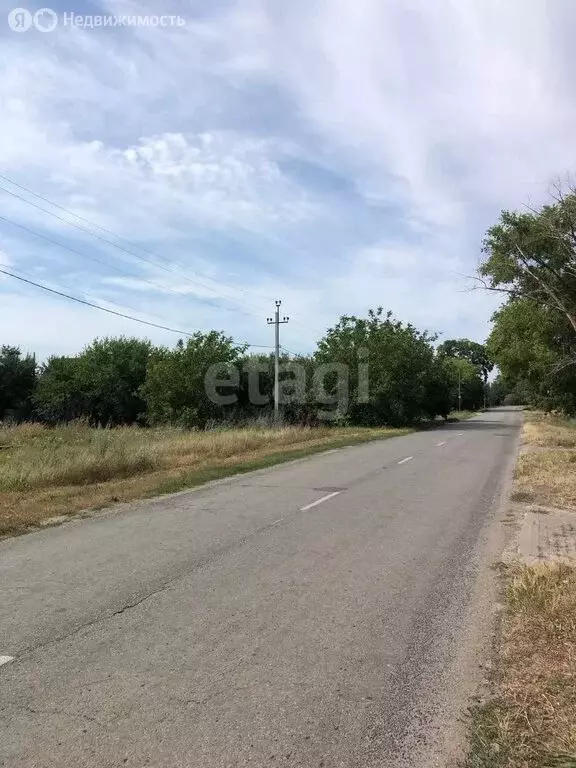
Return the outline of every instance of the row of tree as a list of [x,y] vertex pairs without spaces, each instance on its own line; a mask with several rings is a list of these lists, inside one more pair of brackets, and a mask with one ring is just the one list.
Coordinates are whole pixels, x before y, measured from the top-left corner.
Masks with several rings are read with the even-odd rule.
[[[454,407],[477,409],[485,400],[494,405],[503,401],[534,404],[545,409],[576,413],[576,189],[557,186],[548,205],[519,212],[504,211],[484,239],[480,279],[485,289],[502,293],[507,300],[493,317],[493,329],[485,346],[466,340],[450,340],[435,348],[435,338],[377,309],[364,318],[345,316],[320,340],[314,355],[282,360],[285,385],[293,379],[292,396],[285,395],[284,419],[309,423],[320,415],[344,418],[359,424],[403,424],[448,413]],[[5,345],[0,352],[0,418],[34,418],[51,422],[83,418],[95,424],[170,423],[201,427],[212,421],[236,421],[257,417],[270,410],[273,385],[273,361],[269,355],[249,355],[221,332],[199,333],[172,349],[155,347],[146,340],[119,338],[96,340],[78,356],[52,357],[39,368],[33,357]],[[236,369],[238,375],[230,379],[233,398],[209,397],[205,373],[216,363]],[[337,366],[318,383],[317,374],[321,366]],[[486,383],[495,363],[500,375],[490,384]]]
[[[102,425],[140,424],[145,425],[172,424],[202,428],[211,423],[236,423],[271,414],[274,367],[271,355],[252,355],[224,334],[214,331],[195,335],[171,348],[153,346],[149,341],[133,338],[107,338],[95,341],[76,356],[54,356],[38,368],[33,357],[22,355],[18,349],[3,346],[0,355],[0,418],[39,419],[49,423],[79,419]],[[454,408],[477,409],[493,391],[486,384],[492,365],[483,346],[467,340],[452,340],[435,347],[435,338],[395,319],[380,308],[363,317],[345,316],[320,340],[314,355],[281,358],[284,421],[310,424],[322,419],[369,425],[389,424],[399,425],[446,415]]]
[[503,211],[498,223],[488,231],[484,244],[485,258],[480,268],[480,279],[488,290],[502,292],[507,301],[493,316],[493,328],[487,343],[488,353],[498,366],[502,385],[513,394],[515,402],[533,404],[547,410],[557,410],[572,414],[576,413],[576,190],[558,184],[552,193],[551,202],[539,209],[530,209],[520,212]]

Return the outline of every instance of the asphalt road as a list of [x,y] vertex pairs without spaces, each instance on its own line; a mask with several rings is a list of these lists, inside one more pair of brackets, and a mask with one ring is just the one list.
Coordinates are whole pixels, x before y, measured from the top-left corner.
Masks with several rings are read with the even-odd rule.
[[490,537],[515,456],[521,413],[500,408],[461,424],[336,451],[152,501],[140,503],[0,543],[0,664],[0,753],[0,765],[9,768],[144,766],[179,768],[275,765],[336,768],[448,765],[455,735],[458,707],[465,706],[473,676],[475,639],[489,620],[477,598],[491,558]]

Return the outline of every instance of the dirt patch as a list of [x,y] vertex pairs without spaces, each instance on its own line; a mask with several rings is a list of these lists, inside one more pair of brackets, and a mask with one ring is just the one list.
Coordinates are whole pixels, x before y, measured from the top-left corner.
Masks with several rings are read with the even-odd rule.
[[533,508],[524,512],[517,538],[514,547],[508,551],[506,556],[509,561],[517,561],[530,565],[546,562],[564,563],[570,565],[576,566],[576,512],[545,508]]

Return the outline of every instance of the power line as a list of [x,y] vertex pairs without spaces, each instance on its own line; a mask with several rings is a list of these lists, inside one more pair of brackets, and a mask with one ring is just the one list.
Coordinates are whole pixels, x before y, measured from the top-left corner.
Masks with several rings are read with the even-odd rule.
[[[116,301],[96,296],[86,291],[82,291],[81,295],[83,299],[98,303],[100,305],[104,304],[114,306],[123,311],[129,311],[138,314],[144,314],[147,316],[158,319],[162,323],[166,321],[163,318],[147,310],[144,313],[130,305],[125,303],[120,304]],[[69,288],[69,286],[61,283],[56,283],[51,278],[50,285],[65,293],[68,292],[73,293],[73,289]],[[27,279],[32,280],[31,276],[25,273],[21,270],[14,270],[21,275],[24,275]]]
[[[193,333],[140,319],[127,314],[106,308],[64,292],[52,288],[27,278],[25,278],[7,270],[0,268],[1,273],[51,293],[110,314],[134,321],[155,328],[172,332],[189,337],[193,337]],[[262,345],[246,344],[250,347],[273,348],[268,345]],[[233,342],[239,346],[244,346],[243,343]]]
[[11,277],[49,292],[68,299],[114,315],[128,319],[153,327],[173,332],[190,337],[194,336],[191,333],[139,319],[129,315],[99,306],[93,303],[51,288],[26,278],[22,277],[4,269],[0,268],[0,272]]
[[168,291],[177,295],[182,296],[182,294],[168,287],[142,277],[131,274],[114,265],[103,261],[83,253],[60,242],[27,227],[4,216],[0,216],[0,220],[4,221],[50,243],[66,250],[74,254],[90,260],[94,262],[115,270],[121,274],[141,281],[158,288],[164,291]]
[[163,291],[169,292],[182,298],[191,298],[192,300],[212,306],[224,311],[237,312],[251,318],[252,315],[241,310],[223,307],[215,301],[197,296],[189,296],[171,288],[160,284],[143,277],[128,273],[115,265],[103,261],[87,254],[81,252],[69,246],[10,219],[0,215],[0,219],[52,244],[68,251],[74,254],[114,270],[123,275],[139,281],[144,282]]
[[280,348],[281,349],[285,352],[294,357],[296,357],[300,356],[300,353],[297,353],[293,352],[285,347],[281,345]]
[[11,191],[1,186],[0,190],[26,203],[66,224],[75,228],[82,232],[91,236],[131,256],[174,275],[194,285],[202,287],[214,291],[213,287],[201,282],[193,280],[182,274],[161,264],[155,262],[129,250],[108,239],[101,236],[62,217]]
[[[69,221],[41,207],[12,191],[0,186],[1,190],[49,215],[126,253],[151,265],[169,272],[192,284],[200,286],[215,291],[213,286],[193,280],[178,272],[148,259],[115,243]],[[88,219],[36,192],[16,182],[10,178],[0,173],[0,178],[6,181],[14,186],[97,229],[121,240],[165,263],[170,265],[170,262],[152,251]],[[197,274],[217,284],[234,291],[239,291],[247,295],[252,295],[269,302],[269,298],[254,291],[250,291],[240,286],[233,286],[205,275],[194,270]],[[320,333],[320,329],[313,328],[295,320],[296,324],[305,329]],[[251,306],[254,311],[259,313],[260,309]],[[233,310],[248,316],[248,314],[239,310]]]
[[[27,199],[5,188],[0,186],[1,190],[77,229],[98,239],[132,256],[178,276],[191,283],[215,291],[214,287],[205,283],[196,281],[163,265],[171,263],[157,254],[119,235],[113,231],[103,227],[84,217],[16,182],[0,173],[0,178],[33,196],[102,231],[115,237],[152,256],[164,264],[159,264],[101,236],[52,212],[47,210]],[[232,286],[205,275],[200,275],[207,279],[234,291],[239,291],[248,295],[259,295],[238,286]]]

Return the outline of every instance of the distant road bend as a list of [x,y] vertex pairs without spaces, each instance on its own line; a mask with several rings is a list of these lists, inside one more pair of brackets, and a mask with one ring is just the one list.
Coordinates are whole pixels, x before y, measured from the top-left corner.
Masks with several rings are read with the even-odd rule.
[[471,649],[488,617],[473,608],[490,559],[490,542],[516,450],[521,413],[513,409],[495,409],[463,423],[332,452],[151,501],[0,542],[0,766],[7,768],[81,767],[224,768],[228,766],[288,766],[345,768],[449,766],[459,708],[467,705]]

